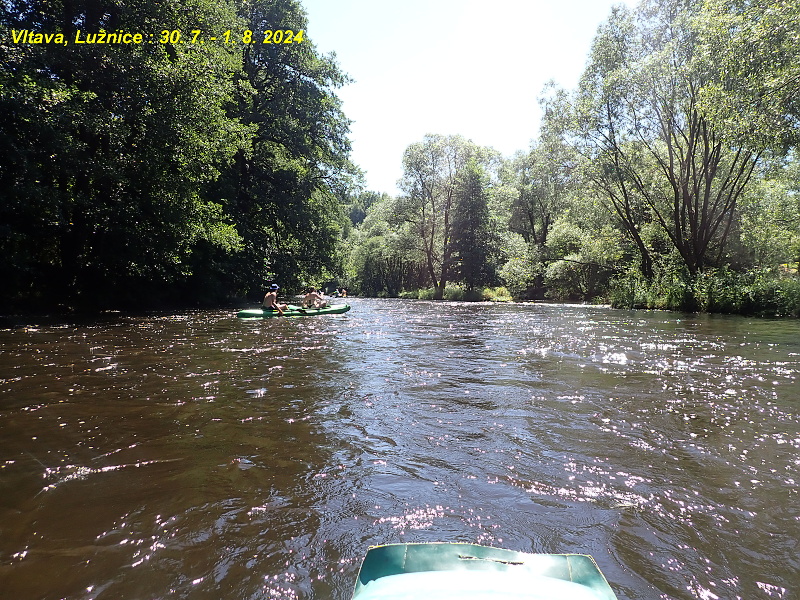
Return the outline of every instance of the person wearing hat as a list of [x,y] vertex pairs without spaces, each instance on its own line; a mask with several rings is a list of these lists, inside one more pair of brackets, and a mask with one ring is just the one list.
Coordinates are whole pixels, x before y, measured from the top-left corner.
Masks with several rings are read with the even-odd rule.
[[264,298],[263,305],[263,309],[277,311],[282,315],[287,306],[286,304],[277,304],[277,292],[280,288],[277,284],[273,283]]

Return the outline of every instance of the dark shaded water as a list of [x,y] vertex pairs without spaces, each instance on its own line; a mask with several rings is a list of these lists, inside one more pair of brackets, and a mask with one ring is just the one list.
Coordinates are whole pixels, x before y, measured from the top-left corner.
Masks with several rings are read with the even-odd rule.
[[18,599],[163,598],[220,599],[349,599],[361,557],[369,545],[402,541],[465,541],[535,552],[592,553],[620,599],[798,598],[800,519],[797,485],[800,480],[800,324],[795,322],[544,305],[507,306],[355,299],[348,315],[244,322],[222,312],[202,312],[157,318],[124,318],[90,326],[46,326],[0,332],[0,597]]

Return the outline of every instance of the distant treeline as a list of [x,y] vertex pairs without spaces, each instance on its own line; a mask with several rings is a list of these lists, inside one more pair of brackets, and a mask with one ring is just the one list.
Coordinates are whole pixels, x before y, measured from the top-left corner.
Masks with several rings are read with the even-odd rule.
[[348,122],[333,91],[348,80],[331,59],[317,54],[307,32],[306,17],[298,0],[241,1],[195,0],[152,2],[11,0],[3,3],[0,28],[0,310],[94,309],[225,302],[231,298],[263,294],[264,284],[275,278],[290,288],[339,270],[335,248],[343,225],[340,197],[358,171],[349,162]]
[[[153,2],[11,0],[2,4],[0,47],[0,311],[114,308],[209,304],[262,296],[265,284],[277,279],[288,292],[306,285],[342,286],[364,295],[470,299],[501,298],[600,301],[626,306],[784,315],[800,315],[800,154],[800,3],[780,0],[645,0],[637,8],[615,7],[596,35],[580,84],[573,91],[547,86],[541,97],[542,125],[529,150],[507,158],[456,135],[429,135],[405,150],[399,197],[363,191],[360,172],[349,160],[348,123],[335,90],[349,81],[331,58],[317,54],[299,0],[181,0]],[[539,57],[497,57],[524,63]]]
[[548,86],[540,102],[543,116],[539,136],[528,150],[507,159],[458,136],[429,135],[405,151],[400,198],[366,192],[351,200],[349,213],[354,227],[344,242],[348,288],[369,295],[466,299],[513,298],[611,302],[615,306],[800,316],[800,156],[797,150],[800,126],[800,4],[773,0],[651,0],[633,10],[617,6],[597,32],[583,77],[575,91]]

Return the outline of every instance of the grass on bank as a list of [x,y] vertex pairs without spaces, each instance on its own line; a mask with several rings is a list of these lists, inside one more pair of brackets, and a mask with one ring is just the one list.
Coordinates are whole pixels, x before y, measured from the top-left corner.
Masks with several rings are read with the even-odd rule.
[[726,268],[707,270],[693,277],[677,272],[668,273],[648,281],[637,274],[628,274],[612,282],[609,294],[612,308],[636,308],[659,309],[687,312],[701,312],[763,316],[800,317],[800,280],[797,276],[766,271],[753,271],[738,273]]
[[[682,271],[664,269],[649,281],[636,272],[630,272],[614,279],[604,293],[594,300],[607,301],[613,308],[656,309],[683,312],[701,312],[776,317],[800,317],[800,277],[791,272],[760,271],[736,272],[727,268],[707,270],[693,277]],[[512,302],[516,300],[506,287],[502,286],[471,291],[456,285],[446,287],[443,297],[444,301],[469,301]],[[434,300],[434,288],[424,288],[400,292],[399,297],[407,299]]]
[[[467,290],[460,286],[446,286],[443,296],[443,300],[450,301],[469,301],[512,302],[513,298],[508,289],[502,286],[493,288],[486,288],[478,290]],[[399,298],[411,299],[430,300],[434,299],[435,291],[433,288],[418,289],[400,292]]]

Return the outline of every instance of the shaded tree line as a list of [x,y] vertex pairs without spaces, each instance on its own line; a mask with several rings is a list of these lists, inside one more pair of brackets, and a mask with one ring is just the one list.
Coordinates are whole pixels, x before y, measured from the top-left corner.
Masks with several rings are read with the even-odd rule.
[[[323,278],[338,268],[335,249],[344,223],[338,198],[359,174],[349,160],[348,125],[334,91],[348,80],[331,58],[318,55],[309,39],[293,44],[239,44],[244,31],[274,29],[307,30],[306,16],[297,0],[243,1],[190,0],[144,4],[99,0],[77,1],[4,1],[0,18],[0,251],[5,256],[0,268],[0,309],[110,308],[222,302],[251,293],[258,295],[267,281],[275,277],[290,287]],[[95,45],[14,43],[13,30],[60,33],[72,41],[77,32],[119,31],[151,33],[158,41],[162,31],[182,33],[182,42]],[[227,30],[235,43],[189,43],[193,30],[220,37]]]

